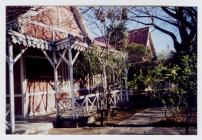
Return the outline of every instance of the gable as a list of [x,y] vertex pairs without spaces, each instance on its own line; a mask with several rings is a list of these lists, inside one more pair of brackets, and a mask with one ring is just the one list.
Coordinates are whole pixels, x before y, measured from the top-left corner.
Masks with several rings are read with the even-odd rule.
[[[21,27],[21,32],[25,34],[33,37],[51,41],[57,41],[65,38],[68,34],[69,33],[77,35],[83,35],[80,29],[73,12],[70,6],[43,6],[34,11],[35,10],[29,10],[23,14],[22,15],[18,15],[17,19],[18,23]],[[21,9],[22,7],[18,5],[16,9]]]
[[145,46],[146,47],[148,39],[149,29],[149,27],[145,27],[145,28],[136,29],[134,30],[128,31],[129,35],[128,38],[128,42],[131,43],[141,44]]

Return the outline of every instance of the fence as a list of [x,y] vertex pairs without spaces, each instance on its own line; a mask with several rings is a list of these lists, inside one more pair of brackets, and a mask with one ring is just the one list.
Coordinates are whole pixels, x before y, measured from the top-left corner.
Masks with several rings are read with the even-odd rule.
[[[111,107],[116,107],[121,104],[125,102],[128,102],[128,91],[126,90],[113,90],[115,91],[111,91],[110,94],[109,94],[102,92],[103,93],[96,92],[96,93],[83,96],[76,97],[75,100],[75,108],[77,116],[81,116],[90,114],[91,113],[95,112],[100,109],[105,109],[107,108],[107,104],[109,101],[109,103]],[[60,115],[64,114],[69,115],[71,115],[71,98],[62,98],[64,99],[60,99],[58,103],[60,110]],[[108,99],[108,102],[107,101]]]

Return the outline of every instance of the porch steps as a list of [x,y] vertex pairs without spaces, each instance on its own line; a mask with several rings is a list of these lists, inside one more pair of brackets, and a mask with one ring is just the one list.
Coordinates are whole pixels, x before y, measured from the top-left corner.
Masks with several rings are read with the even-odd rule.
[[49,129],[52,128],[53,128],[53,124],[50,122],[41,122],[31,123],[27,121],[17,121],[16,123],[16,127],[15,134],[20,134],[31,135],[35,134],[34,135],[40,134],[39,135],[43,134],[41,135],[45,134],[43,135],[47,134]]

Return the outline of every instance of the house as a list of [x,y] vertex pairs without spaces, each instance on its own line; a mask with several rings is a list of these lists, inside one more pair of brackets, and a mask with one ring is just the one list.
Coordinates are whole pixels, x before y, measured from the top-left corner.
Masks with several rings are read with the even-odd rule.
[[[128,45],[133,43],[136,44],[141,45],[145,48],[146,54],[145,56],[141,57],[140,63],[141,62],[142,62],[153,59],[155,60],[157,58],[155,50],[152,39],[151,34],[149,31],[149,27],[145,27],[141,28],[128,31],[128,36],[127,41]],[[123,48],[123,42],[122,40],[117,43],[118,44],[112,45],[113,44],[108,45],[108,47],[113,48],[115,48],[119,50],[122,46]],[[105,46],[103,45],[105,41],[105,40],[103,36],[99,37],[96,37],[95,40],[100,43],[96,43],[99,44],[101,44],[101,46]],[[131,56],[132,57],[134,57],[138,54],[134,55],[134,52],[132,55],[128,54],[130,59]]]
[[133,43],[142,45],[145,47],[146,55],[147,56],[142,59],[143,62],[146,61],[153,59],[153,60],[157,59],[156,53],[155,50],[152,39],[151,34],[149,31],[149,27],[143,27],[145,28],[141,28],[128,31],[128,42],[129,44]]
[[[24,119],[30,116],[37,116],[46,115],[52,113],[56,113],[56,117],[59,118],[63,112],[61,111],[66,111],[71,118],[76,119],[81,113],[88,114],[97,111],[98,106],[107,108],[107,96],[104,92],[100,93],[106,98],[100,98],[98,94],[92,94],[83,96],[80,96],[80,92],[77,88],[76,83],[77,78],[74,74],[75,63],[79,58],[80,54],[96,45],[95,41],[91,40],[87,33],[80,14],[78,8],[71,6],[7,6],[6,9],[6,84],[6,125],[11,133],[15,133],[15,120],[19,119]],[[128,101],[128,94],[127,90],[122,89],[120,90],[116,90],[111,97],[110,104],[117,105],[117,103]],[[113,54],[120,53],[113,49],[109,49]],[[115,101],[118,97],[120,100]],[[105,82],[106,80],[106,73],[105,75]],[[98,51],[100,51],[98,46]]]
[[74,88],[73,65],[80,53],[88,48],[89,44],[89,38],[78,9],[72,6],[6,6],[6,58],[7,62],[6,69],[6,114],[7,126],[10,127],[13,133],[15,129],[15,118],[25,118],[28,116],[34,116],[54,112],[56,111],[59,116],[59,98],[70,98],[72,104],[71,105],[73,109],[72,115],[75,119],[75,101],[74,97],[78,95]]
[[[24,119],[30,116],[36,116],[46,115],[55,112],[58,119],[61,115],[63,110],[67,111],[72,118],[75,120],[79,113],[88,113],[97,110],[98,104],[102,99],[104,100],[107,98],[100,98],[95,94],[80,96],[80,92],[76,87],[76,77],[74,74],[75,63],[84,51],[93,47],[94,43],[90,38],[87,33],[80,14],[78,8],[71,6],[7,6],[6,9],[6,84],[6,125],[12,134],[15,132],[15,119]],[[126,90],[122,90],[114,92],[110,103],[115,105],[119,102],[123,102],[128,101],[128,95]],[[117,98],[121,98],[118,102],[111,102]],[[101,101],[103,102],[102,106],[106,106],[106,101]],[[117,53],[116,49],[111,52]],[[105,94],[101,96],[107,96]]]

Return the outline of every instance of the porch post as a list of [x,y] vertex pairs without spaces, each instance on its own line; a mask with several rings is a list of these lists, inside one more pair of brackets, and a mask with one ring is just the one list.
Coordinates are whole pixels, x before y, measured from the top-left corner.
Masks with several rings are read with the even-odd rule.
[[[56,105],[56,115],[57,119],[59,117],[59,113],[58,98],[58,92],[59,94],[58,87],[58,74],[57,69],[58,68],[54,67],[54,81],[55,89],[55,93],[56,101],[55,99]],[[57,62],[55,50],[53,50],[53,58],[54,64],[56,67],[57,63]]]
[[8,54],[9,52],[9,82],[10,88],[9,87],[10,96],[10,113],[11,129],[11,133],[14,133],[15,129],[15,111],[14,106],[15,108],[14,101],[14,69],[13,54],[13,46],[10,41],[8,46],[9,48]]
[[24,58],[22,56],[20,59],[20,72],[21,86],[22,101],[22,114],[25,119],[27,113],[26,110],[26,97],[24,89],[24,81],[23,83],[24,79],[24,65],[23,67],[24,62]]
[[69,47],[68,50],[68,55],[70,64],[69,67],[70,82],[70,89],[72,101],[72,111],[73,119],[75,119],[75,114],[76,116],[75,111],[75,98],[74,91],[73,76],[73,65],[72,56],[71,47]]
[[103,65],[103,72],[104,84],[104,90],[107,91],[107,78],[106,71],[106,67],[107,66]]

